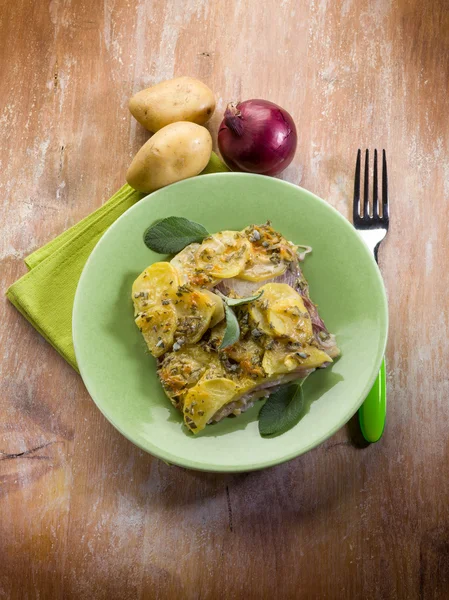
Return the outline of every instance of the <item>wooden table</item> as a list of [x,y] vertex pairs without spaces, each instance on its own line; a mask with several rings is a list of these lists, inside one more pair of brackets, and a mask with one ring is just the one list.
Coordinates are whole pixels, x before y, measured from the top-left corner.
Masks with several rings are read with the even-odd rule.
[[298,151],[284,178],[310,189],[349,217],[356,148],[386,148],[389,157],[392,224],[379,259],[389,296],[391,326],[388,347],[388,425],[382,441],[367,448],[359,445],[354,422],[312,452],[277,468],[241,475],[202,474],[168,466],[137,449],[116,431],[93,405],[79,377],[4,299],[1,304],[0,457],[0,598],[11,599],[264,599],[449,599],[448,353],[449,181],[449,6],[446,0],[308,0],[155,0],[40,0],[0,0],[1,280],[3,290],[25,272],[23,257],[102,204],[123,183],[126,168],[147,135],[128,115],[127,100],[135,91],[178,74],[200,77],[216,91],[219,106],[210,126],[214,135],[227,100],[260,97],[280,103],[293,114],[299,133]]

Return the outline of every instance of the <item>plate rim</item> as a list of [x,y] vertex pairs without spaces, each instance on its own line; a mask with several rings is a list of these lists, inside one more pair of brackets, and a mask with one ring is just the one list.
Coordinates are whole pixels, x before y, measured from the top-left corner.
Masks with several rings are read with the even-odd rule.
[[[97,401],[92,394],[87,376],[82,365],[79,360],[79,344],[76,323],[80,303],[82,283],[87,276],[89,266],[95,259],[96,252],[110,232],[139,205],[152,199],[166,189],[184,185],[193,178],[189,178],[160,189],[145,196],[124,212],[104,233],[93,249],[84,266],[77,285],[72,312],[72,336],[74,348],[80,374],[84,384],[92,400],[103,415],[122,435],[137,447],[168,464],[203,472],[224,473],[232,473],[256,471],[282,464],[302,455],[318,446],[331,437],[350,420],[360,407],[374,383],[384,357],[388,338],[389,325],[388,302],[385,286],[380,270],[372,254],[359,236],[361,252],[365,252],[375,269],[376,277],[381,291],[384,328],[382,332],[383,338],[376,357],[376,368],[373,375],[369,378],[356,404],[356,408],[346,412],[335,426],[319,438],[300,450],[296,450],[282,457],[260,463],[251,463],[243,465],[206,465],[188,459],[183,460],[149,443],[151,449],[133,439],[107,412]],[[212,173],[200,176],[206,178],[221,179],[225,177],[266,179],[279,184],[299,190],[306,195],[330,209],[346,227],[351,230],[357,235],[357,231],[350,222],[333,206],[309,190],[290,182],[269,176],[246,173],[230,172],[228,173]]]

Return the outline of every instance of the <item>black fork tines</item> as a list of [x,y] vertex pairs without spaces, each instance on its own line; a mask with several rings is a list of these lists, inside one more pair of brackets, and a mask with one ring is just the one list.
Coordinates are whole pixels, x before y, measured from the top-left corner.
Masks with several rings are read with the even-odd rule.
[[369,220],[369,152],[366,148],[365,157],[364,183],[364,191],[363,212],[363,216],[364,220]]
[[360,180],[361,158],[361,151],[359,148],[357,155],[355,175],[354,184],[353,209],[353,222],[355,223],[359,217],[360,211]]
[[379,217],[378,193],[378,180],[377,157],[377,148],[374,152],[374,158],[373,181],[373,218],[375,219]]
[[377,148],[374,152],[373,175],[372,201],[370,210],[369,185],[369,152],[367,148],[365,154],[363,192],[363,207],[362,209],[360,196],[361,188],[361,150],[359,149],[357,155],[354,188],[353,213],[353,223],[362,226],[388,226],[388,185],[386,155],[385,150],[383,150],[382,157],[382,197],[380,203],[379,196],[378,169],[378,157]]
[[387,171],[386,154],[384,149],[383,152],[383,157],[382,180],[382,206],[384,220],[389,218],[388,193],[388,178]]

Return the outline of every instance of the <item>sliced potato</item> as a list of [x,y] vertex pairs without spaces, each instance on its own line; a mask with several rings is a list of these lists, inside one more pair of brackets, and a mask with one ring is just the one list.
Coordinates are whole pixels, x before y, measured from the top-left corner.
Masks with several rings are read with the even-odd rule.
[[266,351],[262,362],[262,366],[267,375],[271,376],[290,372],[300,368],[307,369],[314,369],[319,367],[326,362],[334,362],[326,353],[311,345],[306,345],[293,352],[287,348],[287,344],[277,343],[274,349]]
[[171,351],[167,353],[159,369],[158,373],[166,393],[175,405],[178,405],[189,388],[194,386],[200,379],[205,374],[206,370],[217,369],[221,367],[220,362],[217,355],[209,353],[204,350],[198,345],[189,346],[185,345],[177,351]]
[[216,294],[206,289],[201,290],[210,300],[214,306],[214,311],[212,315],[211,320],[209,324],[209,328],[213,328],[225,318],[225,313],[223,300]]
[[179,278],[181,284],[185,284],[189,283],[190,277],[195,268],[195,251],[199,248],[200,244],[198,243],[192,243],[187,246],[172,258],[170,264],[177,270]]
[[252,318],[260,330],[271,336],[288,338],[294,341],[303,343],[310,340],[313,335],[313,331],[310,316],[304,304],[302,297],[291,287],[287,284],[275,283],[270,283],[261,287],[258,292],[263,291],[261,298],[249,305],[249,311]]
[[257,359],[261,358],[263,352],[263,348],[254,341],[254,340],[250,338],[248,339],[241,339],[231,346],[227,347],[224,351],[228,357],[237,362],[240,363],[247,360],[251,361],[252,358],[255,364]]
[[186,247],[171,260],[171,264],[175,267],[178,272],[181,284],[191,284],[198,287],[212,287],[218,280],[202,270],[198,268],[195,259],[195,254],[200,245],[199,243],[192,243]]
[[281,301],[287,299],[295,299],[297,297],[302,301],[298,293],[289,285],[285,283],[268,283],[261,287],[259,291],[263,290],[263,295],[261,300],[268,301],[270,306],[274,305],[276,302]]
[[248,305],[248,311],[257,328],[263,332],[271,336],[272,334],[266,314],[266,310],[262,309],[263,304],[259,304],[255,301]]
[[177,271],[169,262],[158,262],[151,265],[140,274],[133,284],[132,289],[132,297],[134,304],[136,314],[142,311],[164,299],[169,299],[174,297],[179,285],[179,280]]
[[250,338],[251,339],[240,340],[224,350],[225,354],[236,363],[237,363],[240,369],[239,373],[239,384],[242,377],[245,376],[250,377],[254,386],[255,380],[265,377],[261,365],[263,353],[263,348]]
[[286,270],[288,265],[285,262],[273,263],[270,258],[266,253],[255,253],[253,250],[250,254],[250,258],[238,277],[241,279],[254,282],[258,282],[273,278],[282,275]]
[[287,337],[295,341],[303,343],[309,340],[313,336],[312,322],[302,300],[298,295],[299,299],[292,298],[278,301],[271,307],[267,311],[267,319],[272,328],[272,333],[277,336],[282,337]]
[[239,278],[245,280],[257,282],[272,278],[283,274],[291,263],[297,261],[297,246],[288,241],[268,224],[264,225],[256,225],[246,228],[243,232],[247,237],[251,243],[251,249],[249,257],[244,270],[240,273]]
[[160,356],[170,349],[173,344],[177,323],[177,314],[173,304],[164,305],[160,304],[151,307],[137,315],[135,321],[142,334],[152,355],[156,357]]
[[184,345],[180,353],[187,357],[189,357],[193,360],[202,365],[208,366],[212,363],[216,363],[216,365],[219,365],[219,360],[217,356],[213,356],[199,345],[195,344],[196,345]]
[[175,302],[175,306],[178,317],[178,322],[176,332],[176,336],[182,338],[184,343],[191,344],[198,342],[206,331],[210,325],[211,320],[216,310],[216,305],[206,293],[201,290],[192,289],[187,291],[178,291],[177,298]]
[[236,277],[244,268],[249,255],[250,244],[248,240],[241,232],[233,231],[223,231],[215,234],[204,240],[195,253],[196,262],[198,269],[202,270],[209,275],[219,278],[229,278]]
[[226,329],[226,321],[221,321],[220,323],[211,329],[209,343],[213,348],[218,349],[223,339]]
[[186,425],[193,433],[197,433],[202,430],[217,411],[230,402],[240,393],[239,388],[235,382],[225,378],[218,378],[214,379],[203,379],[190,389],[185,398],[184,403],[184,420]]

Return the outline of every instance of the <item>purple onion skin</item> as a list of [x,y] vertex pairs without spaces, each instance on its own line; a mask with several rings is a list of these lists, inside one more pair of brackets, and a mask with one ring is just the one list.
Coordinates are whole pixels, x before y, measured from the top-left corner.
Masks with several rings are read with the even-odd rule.
[[218,134],[218,144],[221,155],[230,169],[234,171],[240,171],[268,175],[276,175],[282,172],[291,162],[295,154],[297,143],[297,136],[295,124],[290,114],[279,106],[269,101],[258,99],[253,99],[238,103],[230,103],[225,112]]

